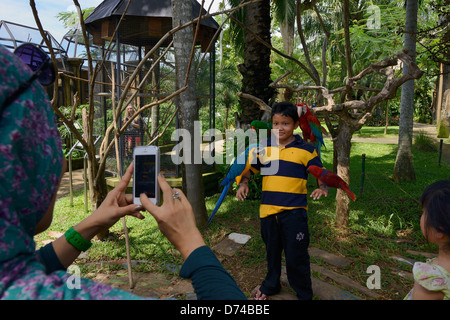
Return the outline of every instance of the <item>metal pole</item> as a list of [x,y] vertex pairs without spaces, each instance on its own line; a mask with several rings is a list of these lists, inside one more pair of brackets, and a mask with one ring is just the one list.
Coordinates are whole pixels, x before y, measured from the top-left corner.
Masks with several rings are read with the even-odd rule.
[[[121,90],[119,85],[121,84],[121,76],[120,45],[120,36],[119,31],[118,29],[116,36],[116,75],[117,91],[116,98],[118,102],[120,99],[121,94]],[[124,141],[124,138],[122,134],[119,138],[119,140],[120,168],[116,168],[121,171],[119,172],[120,176],[123,176],[124,172],[124,153],[123,146],[125,146],[126,141]],[[122,121],[122,116],[123,115],[119,114],[118,121],[118,127],[120,128]],[[117,108],[120,108],[122,106],[117,105]],[[118,20],[116,24],[118,24],[120,20]]]
[[440,143],[439,154],[439,159],[438,164],[440,168],[441,165],[442,152],[443,146],[443,139],[440,139]]
[[[69,166],[68,164],[69,170],[69,178],[70,196],[70,205],[72,208],[73,204],[73,188],[72,169],[72,152],[70,152],[69,155]],[[69,144],[72,146],[73,141],[72,134],[69,130]]]
[[364,183],[365,177],[365,164],[366,154],[362,154],[362,168],[361,177],[360,192],[359,197],[362,197]]
[[87,203],[88,203],[87,194],[87,153],[85,153],[84,158],[84,193],[84,198],[85,210],[86,214],[88,212],[88,208]]
[[72,169],[72,153],[74,148],[73,143],[73,137],[72,133],[68,127],[65,123],[63,123],[66,129],[69,133],[69,144],[71,147],[68,154],[69,156],[68,160],[69,178],[70,201],[70,206],[73,206],[73,188]]

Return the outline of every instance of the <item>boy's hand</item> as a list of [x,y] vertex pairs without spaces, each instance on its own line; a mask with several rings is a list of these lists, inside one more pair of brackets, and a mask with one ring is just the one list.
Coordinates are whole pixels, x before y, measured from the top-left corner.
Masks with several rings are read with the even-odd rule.
[[314,201],[315,200],[319,199],[323,196],[327,197],[328,195],[328,189],[322,188],[317,188],[311,193],[310,197],[312,197]]
[[236,198],[239,200],[244,201],[247,196],[249,189],[248,185],[244,184],[241,184],[239,188],[236,193]]

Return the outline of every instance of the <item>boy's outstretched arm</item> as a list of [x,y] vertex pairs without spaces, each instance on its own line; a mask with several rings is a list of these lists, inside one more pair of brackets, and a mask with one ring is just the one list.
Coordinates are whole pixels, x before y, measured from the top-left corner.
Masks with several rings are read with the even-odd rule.
[[239,187],[236,193],[236,198],[239,200],[244,201],[247,196],[249,191],[248,182],[250,179],[250,171],[242,176],[241,182],[239,185]]

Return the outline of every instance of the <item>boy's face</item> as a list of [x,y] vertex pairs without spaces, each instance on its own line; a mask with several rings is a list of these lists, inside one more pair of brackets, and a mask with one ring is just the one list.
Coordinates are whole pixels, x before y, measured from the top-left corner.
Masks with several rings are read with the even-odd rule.
[[291,117],[285,116],[281,114],[274,114],[272,118],[272,124],[273,132],[279,140],[279,144],[284,145],[290,142],[292,138],[294,130],[298,128],[298,121],[294,122],[294,121]]

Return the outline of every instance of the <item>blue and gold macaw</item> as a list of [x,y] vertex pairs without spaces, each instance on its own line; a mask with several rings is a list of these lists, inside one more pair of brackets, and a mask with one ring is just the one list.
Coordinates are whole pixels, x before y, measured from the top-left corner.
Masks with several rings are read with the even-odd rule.
[[227,194],[230,187],[234,180],[238,185],[242,178],[242,176],[250,170],[251,164],[249,158],[251,152],[257,152],[257,149],[260,145],[256,143],[257,144],[252,144],[246,148],[244,152],[237,156],[231,165],[228,171],[226,176],[220,185],[225,187],[224,188],[215,207],[208,220],[207,225],[209,225],[220,207],[224,199]]

